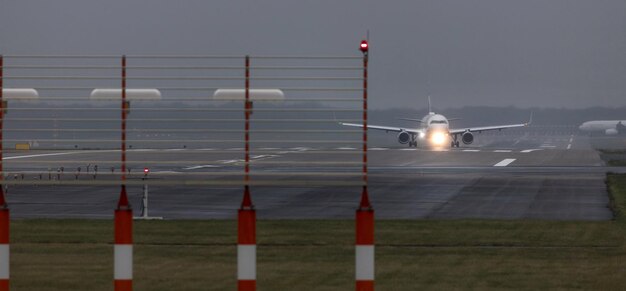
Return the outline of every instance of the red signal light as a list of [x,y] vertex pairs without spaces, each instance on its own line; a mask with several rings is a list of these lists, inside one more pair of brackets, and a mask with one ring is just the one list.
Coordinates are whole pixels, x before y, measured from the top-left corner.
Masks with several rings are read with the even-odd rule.
[[146,176],[149,172],[150,171],[149,168],[144,168],[144,173]]
[[367,41],[366,40],[362,40],[360,44],[360,48],[361,52],[365,53],[369,52],[368,51],[369,46]]

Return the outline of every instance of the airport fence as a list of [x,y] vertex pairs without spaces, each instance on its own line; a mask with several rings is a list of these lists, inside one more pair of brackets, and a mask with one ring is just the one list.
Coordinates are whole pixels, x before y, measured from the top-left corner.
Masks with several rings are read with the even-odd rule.
[[150,56],[60,56],[22,55],[0,56],[0,165],[2,188],[0,194],[0,240],[0,271],[0,290],[9,290],[8,205],[3,193],[8,189],[35,185],[42,187],[120,186],[120,197],[115,211],[114,290],[132,290],[133,250],[132,227],[133,211],[128,199],[127,186],[141,186],[144,190],[142,217],[147,219],[147,187],[173,186],[198,187],[242,187],[243,199],[238,208],[238,290],[256,290],[256,212],[252,198],[253,187],[344,187],[349,191],[357,187],[363,192],[356,213],[356,289],[374,290],[374,212],[367,193],[367,129],[340,127],[338,122],[367,123],[367,42],[361,45],[363,56],[177,56],[170,55]]

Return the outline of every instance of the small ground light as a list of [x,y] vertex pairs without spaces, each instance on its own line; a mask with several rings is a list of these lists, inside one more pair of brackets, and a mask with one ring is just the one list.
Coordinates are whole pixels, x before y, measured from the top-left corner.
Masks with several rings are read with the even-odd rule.
[[146,167],[145,169],[144,167],[144,175],[148,176],[146,175],[148,175],[150,170],[148,170],[150,169]]
[[360,44],[360,48],[361,52],[365,53],[369,52],[368,51],[369,46],[367,40],[362,40]]

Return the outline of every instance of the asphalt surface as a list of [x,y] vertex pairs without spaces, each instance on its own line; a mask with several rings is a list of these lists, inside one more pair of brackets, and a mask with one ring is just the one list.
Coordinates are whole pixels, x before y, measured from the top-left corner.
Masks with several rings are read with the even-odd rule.
[[[368,190],[377,218],[388,219],[434,218],[439,219],[473,218],[496,219],[597,220],[607,220],[613,217],[608,207],[609,200],[604,180],[606,171],[624,172],[624,168],[607,167],[595,148],[607,144],[619,148],[624,139],[599,140],[580,134],[571,127],[546,127],[478,134],[474,144],[456,149],[414,149],[396,144],[394,135],[370,134]],[[260,219],[353,218],[361,193],[361,154],[358,146],[337,144],[333,145],[279,146],[253,146],[251,167],[252,195]],[[242,195],[243,148],[189,148],[134,150],[128,151],[129,180],[137,182],[127,189],[136,215],[141,213],[142,181],[144,167],[149,167],[149,214],[167,219],[214,219],[235,218]],[[120,192],[120,186],[97,185],[98,181],[116,179],[119,174],[119,151],[38,151],[5,153],[5,172],[9,173],[7,179],[21,182],[6,188],[12,218],[50,217],[111,218]],[[52,183],[59,178],[64,181],[84,181],[82,186],[52,185],[30,185],[42,181]],[[208,182],[206,186],[195,185],[187,181]],[[97,174],[93,171],[96,164],[99,168]]]

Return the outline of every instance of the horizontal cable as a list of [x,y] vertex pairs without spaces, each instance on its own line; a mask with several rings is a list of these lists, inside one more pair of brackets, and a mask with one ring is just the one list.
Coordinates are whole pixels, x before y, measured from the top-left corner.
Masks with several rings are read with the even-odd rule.
[[[21,175],[25,175],[24,180],[32,181],[32,176],[38,177],[42,176],[40,181],[53,180],[75,180],[77,175],[81,179],[87,179],[96,177],[103,177],[107,179],[121,177],[120,171],[113,173],[104,169],[101,171],[80,172],[70,171],[59,172],[55,170],[53,171],[25,171],[9,172],[5,171],[6,176],[6,180],[16,180],[16,175],[18,181],[21,180]],[[363,173],[328,172],[330,173],[318,172],[255,172],[253,171],[248,174],[252,177],[273,177],[277,176],[298,177],[362,177]],[[242,177],[246,175],[243,171],[234,172],[175,172],[171,171],[161,172],[155,171],[149,173],[146,179],[148,180],[156,178],[184,176],[195,177],[227,176]],[[140,172],[132,172],[125,175],[130,179],[144,178],[146,177],[141,170]]]
[[[245,70],[245,66],[126,66],[126,69],[141,70]],[[363,66],[350,66],[352,67],[344,66],[250,66],[249,69],[254,70],[363,70]],[[46,66],[24,65],[6,65],[0,67],[6,69],[42,69],[65,70],[69,69],[84,70],[100,69],[111,70],[121,70],[123,66]]]
[[[244,148],[228,149],[195,149],[191,148],[183,149],[178,148],[174,149],[169,148],[157,149],[151,148],[153,149],[127,149],[127,154],[132,158],[141,155],[150,155],[155,153],[164,154],[189,155],[197,155],[204,154],[208,155],[221,154],[241,154],[245,153]],[[271,150],[267,150],[256,148],[250,150],[250,156],[266,155],[268,156],[272,155],[274,156],[288,153],[297,155],[334,154],[349,155],[354,154],[361,155],[362,151],[361,148],[350,150],[314,149],[309,149],[303,150],[300,148],[278,148]],[[67,151],[67,154],[75,154],[79,155],[86,154],[100,154],[119,153],[120,149],[101,150],[80,150],[84,152],[76,152],[75,150]],[[12,163],[11,155],[10,157],[5,157],[4,163]],[[40,157],[29,157],[29,159],[34,160]],[[46,156],[41,156],[41,158],[49,158]],[[199,162],[201,161],[193,160],[193,162]],[[98,162],[96,159],[94,162]],[[103,162],[109,162],[108,160]],[[46,160],[47,162],[51,160]]]
[[[167,76],[160,77],[156,76],[152,77],[147,76],[129,77],[124,78],[120,76],[4,76],[3,78],[7,80],[119,80],[123,79],[130,80],[183,80],[187,81],[202,80],[245,80],[245,77],[209,77],[185,76],[181,77]],[[335,80],[343,81],[348,80],[364,80],[360,77],[250,77],[249,80],[257,80],[261,81],[266,80],[311,80],[315,81],[322,80],[326,80],[330,81]]]
[[[217,122],[221,123],[236,122],[242,122],[246,119],[213,119],[209,118],[205,119],[199,118],[182,118],[178,119],[166,118],[135,118],[129,117],[126,121],[133,122]],[[6,121],[18,121],[22,122],[33,121],[48,121],[71,122],[121,122],[121,118],[44,118],[11,118],[6,115],[4,119]],[[353,122],[361,122],[363,119],[339,119],[335,120],[331,119],[251,119],[251,123],[275,123],[279,122],[320,123]]]
[[[241,143],[242,139],[230,140],[189,140],[169,139],[165,140],[161,139],[157,140],[140,140],[128,139],[127,143],[203,143]],[[361,143],[360,141],[338,140],[296,140],[298,141],[290,140],[254,140],[250,143],[304,143],[302,144],[311,143],[345,143],[356,144]],[[119,143],[120,139],[36,139],[39,143],[43,142],[64,143],[75,143],[79,142],[90,143],[104,142]],[[6,139],[5,137],[4,142],[24,142],[24,139]]]
[[[141,132],[152,133],[158,133],[162,132],[166,133],[170,132],[181,133],[244,133],[246,130],[236,129],[161,129],[157,129],[152,128],[148,129],[126,129],[125,131],[130,133],[134,132],[143,133]],[[112,129],[90,129],[80,128],[76,129],[68,128],[45,128],[35,129],[31,128],[25,129],[16,129],[11,128],[0,130],[0,132],[117,132],[121,132],[120,128]],[[363,130],[328,130],[306,129],[285,130],[279,129],[258,129],[252,130],[251,128],[250,133],[363,133]]]
[[[244,59],[246,56],[238,55],[125,55],[127,59]],[[75,59],[79,58],[82,59],[100,59],[104,58],[115,59],[113,58],[121,59],[123,55],[2,55],[6,58],[36,58],[43,59],[47,58],[54,59],[52,58]],[[248,56],[252,59],[344,59],[348,60],[353,59],[363,59],[362,56],[306,56]]]
[[[214,99],[209,96],[202,98],[171,97],[158,100],[147,99],[143,100],[131,100],[134,102],[148,102],[152,103],[159,102],[232,102],[242,102],[245,100],[230,100]],[[292,99],[276,100],[252,100],[255,102],[311,102],[317,101],[324,102],[363,102],[363,98],[290,98]],[[82,97],[45,97],[38,100],[39,101],[64,101],[87,102],[119,102],[121,99],[93,99]],[[26,99],[22,100],[19,99],[15,100],[11,100],[11,102],[25,102],[32,103],[33,100]]]
[[[326,88],[296,87],[288,88],[290,87],[281,87],[280,90],[287,91],[329,91],[327,92],[336,91],[362,91],[364,88]],[[214,91],[218,89],[242,89],[240,88],[231,88],[209,87],[159,87],[155,89],[164,90],[175,90],[208,91]],[[92,90],[96,88],[92,87],[51,87],[37,86],[33,88],[41,90]],[[120,87],[116,87],[114,88],[97,88],[100,89],[120,89]],[[253,88],[256,89],[276,89],[274,88]],[[129,89],[135,89],[133,88],[126,88]]]
[[292,180],[252,180],[244,183],[243,179],[231,180],[218,179],[216,180],[195,180],[183,179],[162,180],[152,179],[142,180],[138,179],[134,180],[128,179],[124,181],[106,180],[86,180],[68,180],[6,180],[0,181],[0,184],[9,185],[26,185],[49,186],[117,186],[121,185],[134,186],[150,185],[159,186],[181,185],[188,186],[240,186],[244,185],[257,186],[316,186],[320,187],[327,186],[361,186],[365,184],[359,180],[351,181],[337,180],[339,181],[325,180]]
[[[127,110],[135,111],[171,112],[174,111],[178,112],[183,111],[223,112],[243,112],[244,108],[168,108],[137,107],[132,107]],[[362,109],[331,109],[309,108],[257,108],[251,110],[254,112],[328,112],[362,112]],[[122,108],[108,108],[104,107],[98,108],[78,108],[55,108],[54,111],[120,111]],[[51,111],[52,109],[48,108],[26,107],[17,107],[8,109],[12,111]]]
[[[242,165],[246,162],[242,159],[228,159],[215,161],[215,160],[166,161],[160,160],[129,160],[126,161],[127,165],[142,164],[174,165],[179,165],[183,162],[193,163],[196,165],[206,164],[211,164],[215,166],[233,166]],[[43,163],[66,164],[75,164],[110,165],[116,165],[121,164],[119,160],[115,161],[109,160],[22,160],[11,160],[11,163],[4,162],[5,166],[9,167],[21,164],[38,164]],[[343,161],[275,161],[255,160],[251,160],[250,164],[276,164],[313,165],[361,165],[363,162]],[[227,164],[223,162],[227,160]]]

